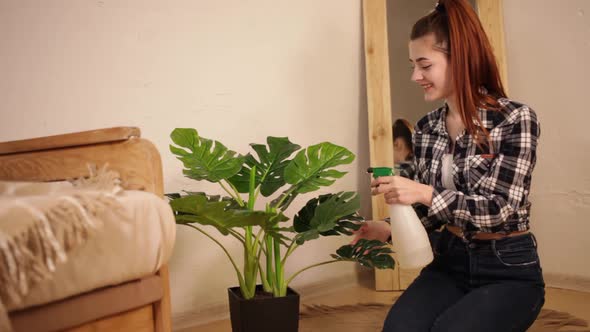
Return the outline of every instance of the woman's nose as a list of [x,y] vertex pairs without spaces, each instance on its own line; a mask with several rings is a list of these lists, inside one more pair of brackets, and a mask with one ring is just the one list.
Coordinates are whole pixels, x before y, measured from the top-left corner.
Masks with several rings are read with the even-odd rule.
[[414,68],[412,71],[411,80],[415,82],[416,82],[423,79],[423,76],[421,72],[418,68]]

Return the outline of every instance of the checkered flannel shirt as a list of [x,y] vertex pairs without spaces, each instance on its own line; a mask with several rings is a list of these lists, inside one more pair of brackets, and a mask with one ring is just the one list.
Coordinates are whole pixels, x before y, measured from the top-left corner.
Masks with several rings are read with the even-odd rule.
[[415,164],[413,160],[413,158],[411,161],[407,162],[400,163],[395,165],[395,174],[410,179],[414,179],[415,173]]
[[531,182],[531,175],[536,162],[536,150],[540,133],[540,126],[534,111],[526,105],[501,97],[499,102],[502,107],[499,111],[479,109],[479,114],[483,124],[490,134],[492,145],[483,145],[483,150],[476,143],[473,136],[464,132],[457,137],[454,152],[454,162],[452,166],[453,180],[457,191],[444,188],[441,182],[442,155],[447,152],[450,142],[445,120],[448,111],[446,105],[429,113],[417,123],[414,136],[415,164],[416,172],[413,180],[433,187],[432,204],[430,208],[416,203],[414,207],[427,230],[436,229],[447,223],[461,227],[466,238],[471,238],[476,232],[494,232],[507,233],[529,229],[530,203],[528,199]]

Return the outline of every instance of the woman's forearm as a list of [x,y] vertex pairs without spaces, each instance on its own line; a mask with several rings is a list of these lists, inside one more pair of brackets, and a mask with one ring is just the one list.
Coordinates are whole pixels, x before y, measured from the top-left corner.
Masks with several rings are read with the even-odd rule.
[[432,205],[433,186],[427,185],[422,184],[422,198],[419,202],[429,207]]

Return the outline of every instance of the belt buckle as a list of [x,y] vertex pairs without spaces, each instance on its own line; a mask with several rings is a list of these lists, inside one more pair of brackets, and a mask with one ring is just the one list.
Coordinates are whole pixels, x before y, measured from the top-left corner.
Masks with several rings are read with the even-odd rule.
[[465,234],[462,229],[459,230],[459,234],[458,236],[462,241],[464,243],[469,243],[470,241],[466,238]]
[[448,232],[449,232],[463,241],[461,242],[467,243],[469,242],[465,236],[465,235],[462,229],[461,230],[458,226],[457,228],[459,228],[458,230],[448,227],[449,226],[448,224],[446,228]]

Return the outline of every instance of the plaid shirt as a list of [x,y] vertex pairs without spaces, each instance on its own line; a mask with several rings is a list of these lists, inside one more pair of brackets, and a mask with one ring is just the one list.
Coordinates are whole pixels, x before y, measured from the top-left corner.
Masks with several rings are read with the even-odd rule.
[[410,161],[397,164],[395,164],[395,174],[409,179],[414,179],[415,173],[415,164],[413,160],[414,159],[410,160]]
[[446,128],[445,118],[448,111],[446,105],[429,113],[417,123],[414,137],[415,163],[416,172],[413,180],[433,186],[432,204],[430,208],[420,204],[413,205],[425,227],[430,231],[447,223],[461,227],[465,237],[469,239],[477,232],[496,232],[507,233],[529,229],[529,218],[531,204],[528,199],[531,182],[531,176],[536,160],[536,149],[540,133],[540,126],[534,111],[526,105],[503,98],[499,100],[501,107],[499,111],[479,109],[479,116],[490,135],[492,143],[489,147],[483,144],[483,150],[476,143],[473,136],[464,132],[457,137],[455,145],[452,169],[453,180],[457,190],[450,190],[442,186],[441,177],[442,155],[448,152],[450,141]]

